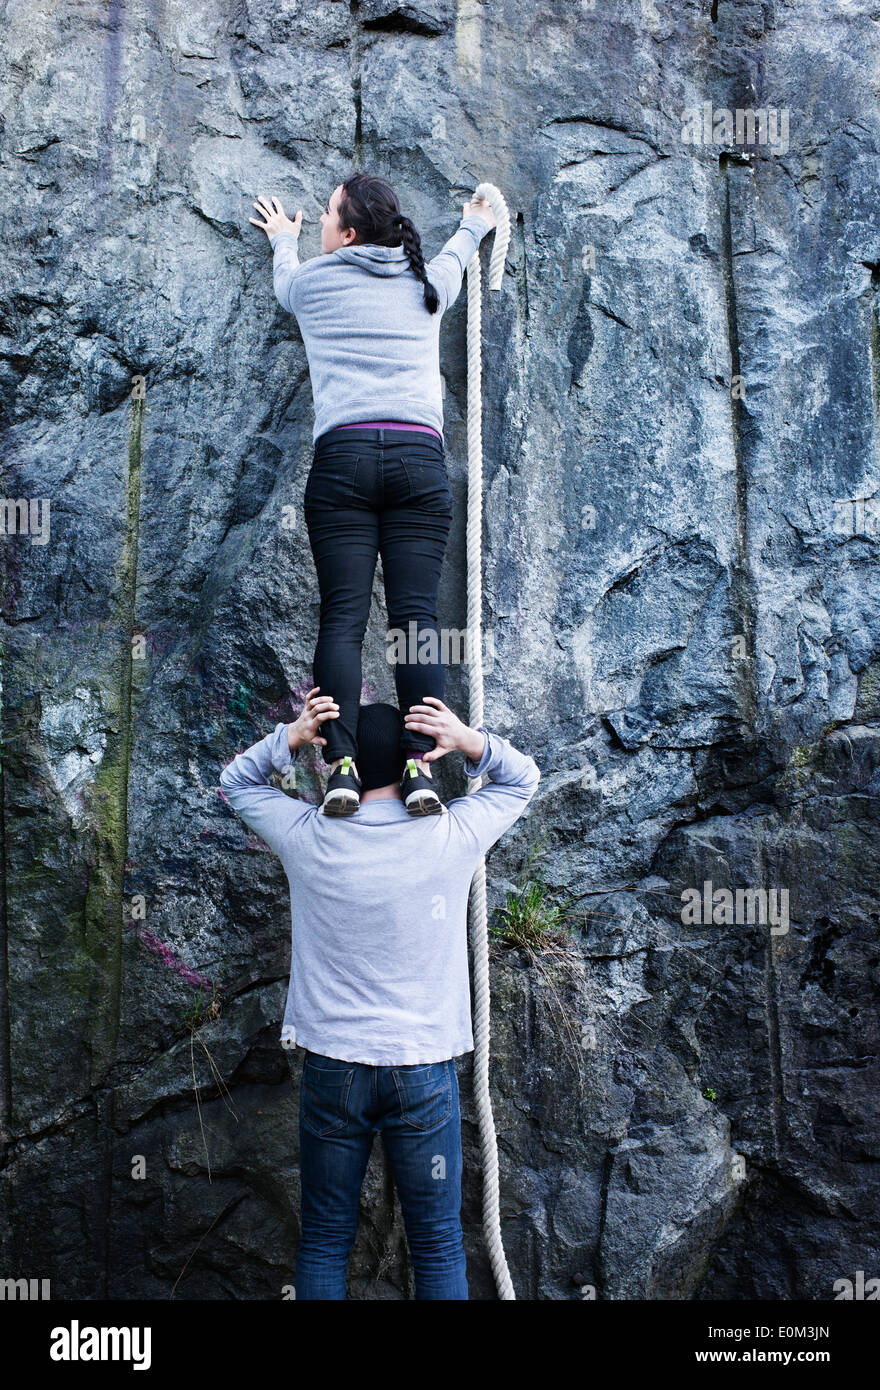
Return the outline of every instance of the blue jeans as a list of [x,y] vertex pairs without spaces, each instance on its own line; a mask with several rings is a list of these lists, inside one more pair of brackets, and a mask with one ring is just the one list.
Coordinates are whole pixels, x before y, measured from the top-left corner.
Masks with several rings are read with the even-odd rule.
[[359,1197],[376,1130],[381,1132],[400,1201],[415,1278],[416,1300],[468,1300],[468,1286],[460,1220],[462,1160],[458,1087],[452,1059],[426,1065],[376,1066],[341,1060],[306,1051],[301,1080],[299,1128],[301,1163],[301,1236],[294,1277],[296,1300],[345,1300],[347,1263],[356,1235]]
[[[389,632],[393,657],[398,707],[403,714],[427,696],[444,697],[445,677],[437,619],[438,586],[454,509],[442,442],[425,433],[377,428],[330,430],[317,439],[304,496],[304,513],[320,591],[320,629],[313,662],[313,683],[339,704],[339,718],[323,723],[320,734],[328,741],[321,754],[325,762],[357,753],[357,727],[362,687],[362,645],[370,613],[373,578],[379,554],[382,559]],[[435,747],[435,738],[420,731],[402,730],[401,752],[420,754]]]

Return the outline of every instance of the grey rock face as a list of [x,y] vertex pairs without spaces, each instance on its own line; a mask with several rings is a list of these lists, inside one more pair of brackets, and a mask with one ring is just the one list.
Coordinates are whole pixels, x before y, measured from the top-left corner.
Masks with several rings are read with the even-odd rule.
[[[39,504],[10,512],[3,541],[3,948],[0,963],[3,1276],[51,1278],[53,1298],[280,1298],[291,1280],[298,1228],[297,1098],[300,1057],[278,1047],[289,951],[288,899],[279,864],[224,806],[216,781],[229,758],[300,708],[317,631],[317,590],[301,509],[314,418],[302,339],[272,295],[270,248],[248,219],[260,192],[304,211],[303,255],[319,254],[317,219],[328,193],[356,167],[389,176],[434,255],[482,178],[504,190],[514,223],[504,287],[484,308],[485,625],[492,642],[486,721],[536,756],[544,774],[536,802],[489,859],[491,898],[499,903],[533,853],[547,884],[579,899],[579,928],[564,951],[493,948],[493,1093],[499,1137],[504,1239],[518,1298],[831,1299],[835,1279],[878,1276],[878,797],[880,793],[880,260],[876,18],[869,3],[695,5],[261,0],[85,7],[70,3],[6,7],[1,171],[7,231],[0,351],[5,498]],[[367,1175],[349,1288],[354,1299],[412,1297],[412,1283],[392,1181],[377,1147]],[[443,625],[465,627],[465,293],[442,326],[446,439],[457,512],[440,594]],[[468,1059],[460,1059],[466,1170],[464,1214],[472,1298],[495,1297],[480,1231],[480,1170]],[[365,651],[365,698],[392,698],[380,573]],[[319,762],[304,758],[297,791],[319,796]],[[447,698],[467,710],[467,671],[453,666]],[[464,791],[458,759],[444,760],[443,793]]]

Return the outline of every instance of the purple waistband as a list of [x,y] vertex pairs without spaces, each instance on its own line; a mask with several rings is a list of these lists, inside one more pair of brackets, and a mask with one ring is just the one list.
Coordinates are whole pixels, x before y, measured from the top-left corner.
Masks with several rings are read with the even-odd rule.
[[412,430],[433,433],[442,443],[442,437],[438,431],[422,424],[408,423],[396,421],[366,421],[334,427],[341,429],[370,428],[376,427]]

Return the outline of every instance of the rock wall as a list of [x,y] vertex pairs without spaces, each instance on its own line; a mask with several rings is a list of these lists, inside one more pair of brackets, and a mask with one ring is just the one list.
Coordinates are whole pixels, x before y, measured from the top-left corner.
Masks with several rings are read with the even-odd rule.
[[[301,1057],[278,1046],[290,944],[286,886],[278,863],[223,804],[216,779],[230,756],[294,713],[310,679],[318,596],[300,508],[313,428],[307,363],[295,321],[273,299],[269,245],[248,219],[259,192],[304,209],[303,256],[320,253],[317,219],[328,193],[356,167],[390,177],[434,255],[479,179],[500,185],[514,225],[504,285],[484,309],[485,619],[495,655],[486,676],[487,722],[536,756],[544,774],[536,802],[489,859],[493,903],[532,865],[582,913],[570,946],[543,954],[495,947],[492,1086],[499,1134],[504,1240],[520,1299],[832,1299],[835,1279],[878,1274],[878,971],[880,263],[876,7],[865,0],[783,3],[466,0],[11,1],[2,56],[2,183],[7,232],[0,349],[5,497],[30,504],[7,515],[3,554],[3,949],[0,953],[3,1276],[52,1278],[53,1297],[276,1299],[290,1282],[298,1228],[297,1090]],[[350,1281],[354,1299],[413,1296],[400,1215],[378,1146],[370,1163]],[[465,294],[444,319],[445,430],[457,512],[441,593],[441,622],[464,628]],[[470,1296],[495,1297],[480,1234],[480,1176],[468,1058],[461,1059]],[[367,645],[365,698],[390,697],[380,573]],[[466,669],[449,669],[449,703],[466,710]],[[444,760],[444,792],[463,792],[459,759]],[[779,910],[774,924],[748,911],[760,889]],[[298,790],[319,795],[314,757]],[[204,1007],[213,980],[221,985],[219,1016]]]

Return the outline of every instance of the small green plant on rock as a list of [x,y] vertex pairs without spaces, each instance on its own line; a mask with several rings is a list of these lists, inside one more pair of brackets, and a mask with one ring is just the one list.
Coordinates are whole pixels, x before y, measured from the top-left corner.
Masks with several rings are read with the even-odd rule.
[[579,900],[548,884],[542,872],[532,867],[546,837],[542,837],[531,853],[514,889],[508,891],[503,905],[495,908],[489,923],[490,939],[507,948],[520,947],[527,953],[529,966],[534,972],[555,1022],[557,1036],[571,1061],[580,1099],[586,1095],[583,1063],[584,1049],[580,1039],[580,1026],[576,1001],[584,994],[584,961],[576,948],[575,934],[586,918],[583,910],[575,907]]
[[569,900],[560,900],[540,875],[533,875],[519,888],[507,892],[505,905],[496,908],[490,928],[491,935],[509,945],[540,949],[552,943],[560,944],[570,938],[572,928],[569,924]]
[[192,1032],[209,1022],[214,1020],[220,1016],[220,991],[216,981],[211,980],[210,1000],[208,996],[208,991],[200,984],[195,998],[184,1012],[182,1016],[182,1024]]
[[548,885],[541,871],[532,869],[532,863],[540,847],[540,841],[529,857],[515,889],[508,890],[504,904],[495,909],[489,927],[490,936],[506,945],[522,947],[535,951],[569,943],[576,926],[583,918],[583,912],[573,910],[578,898],[560,895],[559,890]]

